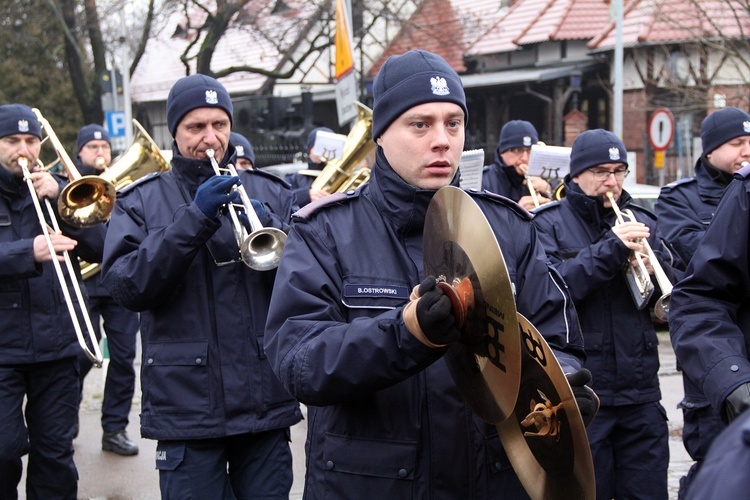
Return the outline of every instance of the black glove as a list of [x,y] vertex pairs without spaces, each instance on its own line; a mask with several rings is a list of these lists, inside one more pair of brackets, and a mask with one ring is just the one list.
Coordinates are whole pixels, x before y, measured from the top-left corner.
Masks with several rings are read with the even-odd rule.
[[750,408],[750,383],[744,383],[738,387],[726,398],[724,406],[726,419],[729,424],[744,411]]
[[437,345],[445,345],[459,340],[461,333],[456,326],[452,305],[450,300],[436,284],[436,278],[430,275],[419,285],[418,292],[420,297],[417,303],[417,318],[420,328],[429,341]]
[[595,392],[587,385],[591,380],[592,376],[588,369],[583,368],[577,372],[565,375],[567,379],[577,403],[585,426],[588,427],[598,411],[599,407],[599,399]]
[[220,207],[235,200],[239,194],[236,190],[230,191],[231,187],[240,183],[239,177],[222,175],[220,176],[214,175],[202,183],[198,188],[195,194],[194,203],[208,218],[216,219]]

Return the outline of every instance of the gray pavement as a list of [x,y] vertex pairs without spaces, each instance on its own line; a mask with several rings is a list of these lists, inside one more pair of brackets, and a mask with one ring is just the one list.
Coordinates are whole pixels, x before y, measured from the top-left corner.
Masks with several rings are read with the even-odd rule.
[[[84,388],[84,398],[80,412],[81,431],[75,442],[75,459],[79,472],[79,499],[146,500],[159,499],[158,474],[154,466],[155,441],[140,439],[139,426],[140,391],[136,390],[128,431],[129,436],[139,444],[140,454],[134,457],[122,457],[101,450],[101,435],[100,414],[104,377],[104,370],[92,369],[86,380]],[[676,499],[679,480],[692,463],[682,444],[682,414],[676,407],[683,394],[681,375],[675,370],[675,359],[667,332],[660,332],[660,379],[663,396],[662,402],[668,412],[670,435],[670,458],[669,481],[670,499]],[[304,476],[304,445],[306,429],[306,420],[292,428],[292,445],[294,460],[294,482],[289,499],[302,499]],[[24,478],[19,489],[19,498],[25,498]]]

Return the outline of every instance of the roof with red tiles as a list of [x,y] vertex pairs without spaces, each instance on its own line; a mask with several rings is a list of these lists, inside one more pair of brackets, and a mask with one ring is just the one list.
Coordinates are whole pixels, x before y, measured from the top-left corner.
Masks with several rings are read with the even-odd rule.
[[[747,10],[746,2],[739,0],[630,0],[626,5],[623,16],[623,46],[634,46],[639,44],[679,42],[710,38],[732,38],[747,37],[750,33],[750,15]],[[588,48],[596,50],[609,49],[615,46],[615,24],[611,23],[588,43]]]
[[417,9],[408,21],[404,22],[400,32],[389,44],[382,54],[375,62],[368,72],[369,77],[374,77],[382,65],[390,56],[401,54],[412,49],[420,49],[429,51],[440,55],[459,73],[466,70],[463,59],[465,48],[463,41],[463,27],[458,18],[451,0],[426,0]]

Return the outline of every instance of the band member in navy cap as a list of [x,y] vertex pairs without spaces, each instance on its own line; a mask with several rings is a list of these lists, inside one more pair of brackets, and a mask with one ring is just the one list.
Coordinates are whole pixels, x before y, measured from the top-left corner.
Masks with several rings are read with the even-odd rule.
[[247,138],[240,134],[235,132],[231,132],[230,139],[231,144],[234,145],[236,154],[236,168],[239,170],[253,170],[255,163],[255,156],[253,147]]
[[[747,352],[750,341],[750,253],[747,246],[750,241],[750,165],[744,159],[747,138],[743,134],[734,147],[712,149],[712,165],[721,153],[745,164],[734,175],[723,195],[708,228],[698,244],[685,272],[685,277],[673,287],[669,319],[672,344],[683,372],[704,396],[725,423],[731,423],[750,408],[750,360]],[[715,446],[723,440],[717,437],[698,476],[702,476],[703,468],[707,467]],[[746,472],[738,465],[737,474],[741,475]],[[739,438],[736,425],[732,436]],[[750,122],[742,120],[745,124],[750,131]]]
[[[240,257],[240,245],[231,219],[225,214],[226,206],[240,194],[232,188],[241,181],[237,176],[217,175],[210,160],[211,150],[220,170],[236,160],[236,148],[230,141],[233,104],[224,86],[213,78],[198,74],[182,78],[174,84],[167,98],[167,121],[174,138],[170,170],[142,178],[121,192],[109,224],[103,262],[104,282],[114,299],[131,310],[141,312],[141,334],[143,342],[141,436],[157,440],[156,463],[163,498],[251,498],[288,499],[292,481],[292,462],[289,427],[302,419],[299,406],[274,376],[263,349],[263,330],[276,269],[260,272],[247,266]],[[255,169],[238,172],[261,225],[286,230],[294,198],[282,179]],[[242,208],[237,208],[240,219],[246,218]]]
[[[531,146],[539,142],[538,134],[534,126],[530,122],[522,120],[513,120],[506,123],[502,128],[493,163],[483,169],[482,184],[483,189],[502,195],[516,201],[527,210],[531,210],[537,206],[530,192],[526,173],[531,150]],[[537,196],[537,203],[542,204],[550,202],[551,185],[540,177],[529,177]]]
[[[739,170],[745,162],[750,162],[750,114],[738,108],[728,107],[715,111],[706,117],[701,124],[702,154],[695,164],[695,176],[670,183],[662,188],[655,210],[658,217],[660,230],[685,262],[689,262],[713,217],[720,201],[735,172]],[[707,399],[689,377],[683,376],[685,396],[681,402],[684,424],[682,437],[686,450],[696,462],[681,483],[681,489],[697,470],[706,454],[713,439],[725,427],[718,412],[714,410]]]
[[[461,338],[449,300],[422,269],[423,229],[426,209],[439,187],[458,186],[458,171],[468,114],[460,77],[444,59],[430,52],[415,50],[387,59],[374,81],[373,138],[377,142],[376,159],[369,182],[357,191],[334,194],[297,211],[282,258],[272,298],[266,330],[266,352],[283,385],[309,409],[305,498],[415,499],[526,497],[502,447],[495,428],[475,415],[464,400],[442,356]],[[554,279],[527,213],[511,200],[484,193],[472,194],[494,227],[516,288],[518,309],[529,316],[556,351],[567,372],[579,371],[584,350],[575,315],[563,284]]]
[[[89,299],[89,313],[97,338],[101,338],[100,327],[100,318],[104,320],[103,325],[106,333],[109,356],[102,405],[102,449],[124,456],[138,455],[138,445],[129,438],[126,429],[128,423],[135,387],[135,376],[134,363],[136,347],[136,337],[138,329],[138,315],[115,302],[102,284],[102,272],[97,272],[92,276],[84,276]],[[111,141],[106,129],[97,124],[88,124],[80,129],[77,138],[77,147],[78,155],[75,161],[75,165],[80,175],[101,175],[109,166],[112,159]],[[84,379],[92,367],[92,362],[81,352],[79,356],[81,388],[83,388]]]
[[[0,389],[0,497],[17,498],[17,487],[22,475],[22,455],[29,454],[26,481],[26,498],[76,499],[78,474],[74,463],[73,435],[79,396],[78,366],[76,357],[80,350],[72,319],[61,298],[62,280],[58,279],[52,260],[63,260],[62,252],[69,252],[73,265],[77,269],[76,255],[95,263],[101,260],[104,231],[103,224],[82,230],[71,227],[57,217],[62,233],[51,232],[50,239],[55,253],[51,255],[32,197],[50,198],[53,208],[66,180],[46,172],[32,171],[30,175],[35,193],[30,193],[19,159],[26,158],[29,170],[33,170],[40,152],[42,132],[38,119],[29,107],[21,104],[0,105],[0,254]],[[76,296],[71,279],[65,284],[72,298]],[[46,224],[51,224],[46,210],[42,209]]]
[[[623,188],[623,182],[628,173],[627,151],[621,140],[613,132],[597,129],[583,132],[574,141],[571,152],[570,173],[564,179],[566,196],[559,202],[550,203],[535,210],[534,224],[540,229],[539,236],[553,265],[565,279],[576,307],[585,341],[587,357],[585,365],[593,375],[592,386],[602,402],[599,412],[587,430],[594,462],[598,499],[625,498],[666,499],[669,452],[666,412],[660,403],[658,341],[646,300],[638,306],[624,274],[635,252],[646,254],[642,239],[647,239],[674,283],[669,257],[658,239],[655,215],[633,203],[630,196]],[[621,210],[632,210],[637,220],[618,223],[609,192]],[[646,257],[644,278],[658,285]],[[653,294],[654,302],[661,294],[657,286]]]

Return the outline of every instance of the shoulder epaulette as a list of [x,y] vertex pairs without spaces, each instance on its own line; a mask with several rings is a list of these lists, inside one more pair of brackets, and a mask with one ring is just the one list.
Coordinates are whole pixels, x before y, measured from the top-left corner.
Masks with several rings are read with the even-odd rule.
[[479,190],[471,189],[466,191],[472,195],[491,200],[507,206],[509,208],[522,218],[526,220],[533,220],[533,215],[517,203],[514,201],[508,198],[492,192],[484,190]]
[[264,171],[260,169],[251,169],[238,172],[241,175],[243,171],[251,175],[258,175],[267,179],[269,179],[282,185],[288,189],[292,186],[284,179],[276,175],[269,172]]
[[750,163],[745,163],[743,167],[734,174],[735,178],[743,180],[747,180],[750,176]]
[[118,194],[121,195],[125,194],[135,187],[151,180],[155,179],[160,176],[164,172],[153,172],[140,178],[136,180],[122,188],[118,189]]
[[357,196],[358,191],[352,190],[343,193],[335,193],[312,202],[306,205],[293,214],[291,218],[295,221],[303,221],[308,220],[316,213],[325,207],[351,199]]
[[534,215],[548,209],[554,208],[558,207],[561,203],[561,201],[560,200],[556,200],[551,202],[540,205],[540,206],[535,208],[531,211],[532,215]]
[[666,189],[668,191],[678,186],[679,186],[695,182],[697,182],[696,178],[694,177],[688,177],[690,178],[685,178],[674,181],[663,186],[662,189]]

